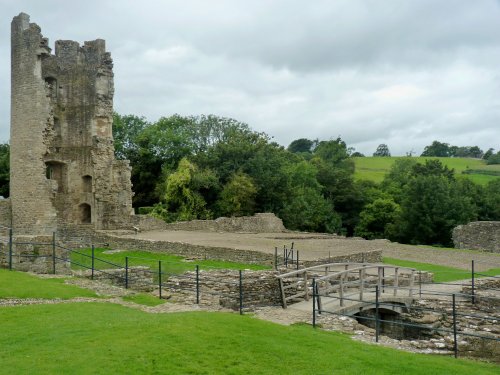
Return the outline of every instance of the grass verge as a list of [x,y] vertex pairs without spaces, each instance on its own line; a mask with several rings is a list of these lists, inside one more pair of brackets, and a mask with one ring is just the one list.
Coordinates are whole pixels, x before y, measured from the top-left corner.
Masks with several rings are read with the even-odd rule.
[[136,293],[138,294],[133,294],[127,295],[122,297],[123,300],[131,302],[138,304],[149,306],[155,306],[160,305],[165,303],[165,300],[162,300],[150,294],[142,293]]
[[0,332],[0,372],[4,374],[34,373],[39,374],[69,373],[74,374],[256,374],[454,374],[498,374],[499,367],[491,364],[447,357],[408,353],[354,341],[345,335],[317,330],[305,325],[285,326],[258,320],[249,316],[223,313],[190,313],[150,314],[116,305],[90,303],[28,306],[0,309],[2,328]]
[[[121,252],[111,253],[104,253],[110,249],[100,248],[96,248],[94,254],[95,258],[95,269],[99,269],[114,268],[108,262],[112,263],[121,267],[125,267],[125,260],[127,256],[129,261],[129,266],[146,266],[157,271],[159,266],[158,261],[162,261],[162,272],[169,274],[180,274],[189,271],[193,271],[198,264],[201,269],[221,268],[219,269],[246,269],[257,270],[270,269],[270,267],[256,264],[250,264],[212,260],[205,260],[187,261],[183,257],[175,255],[136,250],[129,250]],[[79,264],[72,264],[72,269],[83,269],[91,267],[91,249],[80,249],[71,253],[71,261]]]
[[72,285],[64,284],[64,279],[60,278],[44,279],[22,272],[0,269],[0,298],[31,298],[54,299],[54,298],[69,299],[77,297],[97,297],[97,295],[92,291]]
[[[404,267],[408,267],[423,271],[428,271],[434,273],[434,282],[449,282],[471,278],[471,271],[462,269],[438,265],[427,263],[423,263],[392,258],[383,257],[383,263]],[[500,268],[494,268],[487,271],[480,272],[483,276],[476,275],[475,277],[479,278],[480,277],[500,275]]]

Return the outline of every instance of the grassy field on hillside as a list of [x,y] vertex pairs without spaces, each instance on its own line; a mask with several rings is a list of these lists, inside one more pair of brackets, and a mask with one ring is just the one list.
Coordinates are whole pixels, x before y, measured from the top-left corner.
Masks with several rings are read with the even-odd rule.
[[[421,163],[425,163],[425,160],[437,159],[450,168],[453,168],[458,177],[465,177],[469,178],[475,182],[483,185],[492,180],[500,177],[483,173],[500,173],[500,165],[486,165],[485,161],[479,159],[465,158],[448,158],[426,157],[414,157],[413,159]],[[378,183],[382,181],[385,175],[389,170],[394,162],[401,157],[354,157],[355,167],[355,178],[371,180]],[[469,174],[461,174],[468,169],[477,172]]]
[[491,364],[447,357],[409,353],[354,341],[344,334],[322,331],[307,325],[284,326],[237,314],[197,312],[192,313],[152,314],[107,303],[43,305],[0,308],[0,354],[0,374],[34,373],[39,374],[292,374],[473,374],[498,374],[499,367]]

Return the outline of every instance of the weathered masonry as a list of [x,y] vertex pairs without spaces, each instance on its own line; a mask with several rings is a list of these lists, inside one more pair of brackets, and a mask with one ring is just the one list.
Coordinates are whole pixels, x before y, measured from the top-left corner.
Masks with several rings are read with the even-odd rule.
[[84,226],[90,229],[113,229],[127,226],[133,216],[129,161],[115,160],[112,132],[113,95],[113,64],[110,54],[105,48],[105,41],[100,39],[86,42],[81,46],[75,41],[61,40],[55,41],[55,54],[51,53],[47,38],[42,37],[40,26],[30,22],[29,15],[22,13],[13,18],[11,26],[11,192],[12,227],[16,234],[49,234],[71,225]]

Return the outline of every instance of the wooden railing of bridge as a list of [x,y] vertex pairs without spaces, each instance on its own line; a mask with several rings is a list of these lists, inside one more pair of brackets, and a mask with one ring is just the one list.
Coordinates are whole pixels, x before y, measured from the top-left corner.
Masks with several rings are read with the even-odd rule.
[[336,297],[340,299],[340,306],[344,306],[344,300],[347,296],[346,291],[356,290],[355,295],[359,294],[359,299],[363,300],[363,294],[372,287],[378,286],[379,293],[383,293],[387,289],[392,289],[393,295],[397,296],[399,291],[404,289],[408,292],[409,298],[413,296],[415,269],[411,268],[377,264],[357,263],[331,263],[306,268],[283,274],[278,276],[283,308],[287,308],[290,301],[308,300],[312,295],[313,279],[316,283],[318,293],[325,297],[336,292]]

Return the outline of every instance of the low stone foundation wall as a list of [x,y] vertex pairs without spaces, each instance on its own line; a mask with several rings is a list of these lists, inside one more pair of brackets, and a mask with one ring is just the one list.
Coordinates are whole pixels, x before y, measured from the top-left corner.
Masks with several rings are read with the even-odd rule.
[[[279,273],[275,271],[249,271],[247,270],[242,272],[242,294],[243,308],[250,309],[260,306],[278,305],[281,306],[281,298],[278,280],[276,277]],[[235,310],[239,309],[240,287],[239,271],[235,270],[201,270],[199,273],[199,279],[200,297],[204,298],[207,294],[218,299],[221,306]],[[196,291],[196,276],[195,272],[188,272],[179,276],[171,276],[165,285],[173,290],[179,289],[192,291]]]
[[116,236],[103,232],[97,232],[94,238],[94,243],[98,243],[105,244],[114,249],[132,249],[168,253],[188,257],[193,257],[203,259],[223,260],[254,264],[266,264],[271,265],[274,260],[274,255],[256,251],[229,248],[219,247],[209,247],[179,242],[158,241],[134,238],[127,238]]
[[466,225],[461,225],[454,228],[452,235],[455,248],[464,249],[473,249],[486,251],[496,253],[500,253],[500,221],[479,221],[477,222],[472,222]]
[[233,217],[221,217],[214,220],[196,220],[183,222],[179,222],[166,224],[168,230],[202,231],[225,232],[237,232],[260,233],[279,233],[287,231],[281,220],[272,213],[258,213],[253,216]]
[[344,255],[333,256],[326,258],[319,259],[311,261],[303,261],[302,263],[305,268],[328,263],[340,263],[344,262],[367,263],[382,263],[382,250],[375,250],[373,251],[356,253],[352,254]]
[[[157,287],[154,283],[153,274],[149,267],[140,266],[128,267],[128,276],[126,275],[126,271],[124,268],[118,269],[113,269],[95,270],[93,279],[100,281],[107,281],[113,284],[124,288],[126,284],[126,278],[128,278],[128,288],[133,290],[144,291],[148,292],[153,290]],[[73,274],[79,277],[92,278],[92,270],[85,270],[83,271],[74,271]]]
[[[17,236],[13,237],[12,252],[12,268],[19,271],[28,271],[38,273],[53,273],[54,268],[53,257],[52,236]],[[70,265],[67,260],[68,254],[66,250],[56,247],[55,252],[56,259],[55,268],[57,274],[70,274]],[[9,268],[9,240],[7,236],[0,239],[0,267],[5,268]]]

